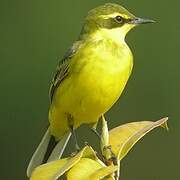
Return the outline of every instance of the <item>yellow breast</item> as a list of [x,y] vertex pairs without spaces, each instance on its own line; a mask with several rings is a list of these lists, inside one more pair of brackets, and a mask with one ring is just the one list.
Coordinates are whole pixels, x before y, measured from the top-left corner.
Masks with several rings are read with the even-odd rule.
[[63,124],[63,129],[68,129],[67,124],[67,120],[64,114],[68,113],[72,115],[74,119],[74,126],[77,127],[83,123],[92,123],[97,121],[100,116],[110,109],[120,96],[124,88],[131,73],[132,68],[133,64],[131,52],[128,47],[125,43],[120,46],[109,41],[100,41],[96,44],[90,43],[85,44],[83,48],[75,55],[71,61],[70,65],[69,74],[67,78],[65,78],[56,92],[50,111],[50,121],[56,124],[56,130],[57,128],[57,124],[62,127]]
[[[123,90],[130,75],[132,67],[132,57],[131,53],[126,45],[122,47],[114,46],[109,42],[106,43],[102,42],[102,47],[100,44],[95,47],[97,48],[92,48],[91,57],[86,60],[88,61],[84,64],[80,74],[77,75],[76,82],[82,90],[81,94],[82,98],[81,104],[85,111],[89,112],[90,111],[94,112],[96,116],[104,113],[114,104],[119,97]],[[89,47],[88,49],[87,51],[89,51]]]

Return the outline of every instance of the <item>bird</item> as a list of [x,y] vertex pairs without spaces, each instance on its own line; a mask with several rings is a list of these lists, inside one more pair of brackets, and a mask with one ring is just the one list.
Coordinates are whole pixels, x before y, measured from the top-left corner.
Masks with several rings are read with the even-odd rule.
[[135,16],[126,9],[118,4],[110,3],[106,3],[89,11],[86,17],[80,33],[77,39],[68,50],[58,65],[50,86],[50,94],[49,123],[49,127],[36,151],[32,157],[27,169],[27,176],[29,177],[34,168],[43,163],[51,161],[57,158],[60,158],[69,139],[72,133],[75,136],[74,130],[83,124],[87,124],[90,127],[95,129],[97,122],[113,105],[120,97],[124,89],[131,74],[133,66],[133,55],[125,40],[126,34],[136,26],[142,24],[153,23],[153,20],[140,18]]

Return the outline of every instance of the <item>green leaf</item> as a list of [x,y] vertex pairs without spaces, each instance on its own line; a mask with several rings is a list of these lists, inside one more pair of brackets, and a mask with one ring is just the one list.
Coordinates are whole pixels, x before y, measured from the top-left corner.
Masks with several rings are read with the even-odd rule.
[[101,150],[101,152],[105,159],[107,159],[111,158],[111,151],[109,151],[109,133],[108,129],[107,122],[104,117],[103,115],[102,117],[102,123],[101,138],[100,144]]
[[72,177],[78,177],[75,179],[82,179],[86,177],[86,179],[97,170],[103,167],[106,167],[104,163],[100,160],[99,160],[94,151],[90,146],[86,146],[78,153],[75,156],[58,160],[48,163],[42,165],[38,167],[34,170],[30,179],[33,180],[56,180],[63,175],[66,174],[69,180],[72,179],[74,178]]
[[88,179],[89,176],[94,172],[102,167],[100,164],[93,160],[88,158],[83,158],[74,166],[73,166],[67,174],[67,179],[70,180],[76,179],[79,180]]
[[[102,167],[97,161],[87,158],[82,158],[80,161],[67,172],[67,179],[70,180],[75,180],[73,179],[80,180],[97,180],[101,178],[101,179],[111,174],[115,171],[117,170],[117,168],[116,166]],[[113,179],[112,177],[111,179]]]
[[37,167],[32,173],[30,180],[53,180],[53,177],[56,172],[60,169],[66,165],[69,160],[69,158],[64,158],[66,159],[63,159],[55,161],[45,164],[42,165]]
[[53,180],[51,179],[55,180],[59,178],[61,176],[72,167],[80,160],[84,153],[86,157],[87,156],[90,156],[94,158],[95,154],[93,150],[88,146],[86,146],[78,153],[73,157],[71,157],[54,161],[49,163],[44,164],[36,168],[33,172],[31,178],[31,180]]
[[114,180],[114,177],[112,176],[108,176],[114,173],[116,170],[117,172],[118,167],[113,165],[110,165],[112,166],[103,167],[99,169],[93,173],[92,174],[89,178],[89,180],[96,180],[104,178],[104,179],[109,180]]
[[161,126],[167,129],[168,129],[167,122],[168,118],[164,118],[155,122],[149,121],[134,122],[122,125],[113,129],[109,131],[109,144],[111,145],[113,153],[115,154],[118,160],[122,160],[127,154],[130,150],[135,144],[138,141],[146,134],[155,128]]

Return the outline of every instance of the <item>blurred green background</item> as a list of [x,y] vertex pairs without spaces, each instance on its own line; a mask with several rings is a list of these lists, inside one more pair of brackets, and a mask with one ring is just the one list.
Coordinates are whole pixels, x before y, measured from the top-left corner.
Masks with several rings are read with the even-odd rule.
[[[58,57],[62,57],[67,49],[78,36],[84,18],[89,10],[106,2],[116,2],[122,4],[135,14],[139,16],[155,19],[157,23],[152,25],[142,26],[135,29],[128,34],[127,41],[131,48],[134,54],[135,62],[134,70],[129,82],[120,100],[106,115],[109,122],[109,127],[111,128],[123,123],[140,120],[156,120],[165,116],[170,116],[169,124],[170,128],[169,134],[161,129],[157,129],[141,140],[122,162],[122,180],[159,180],[180,179],[180,173],[179,169],[180,159],[180,133],[179,95],[180,89],[180,73],[179,69],[180,65],[179,50],[180,45],[179,34],[180,29],[179,18],[179,11],[180,1],[160,1],[154,0],[148,1],[138,0],[134,1],[128,0],[124,1],[86,0],[53,0],[49,1],[43,0],[33,0],[29,1],[19,0],[12,1],[8,0],[0,1],[0,2],[0,75],[0,109],[1,121],[0,130],[1,136],[0,143],[1,161],[0,166],[1,172],[0,179],[12,180],[13,179],[26,179],[25,171],[29,160],[44,133],[48,123],[47,116],[49,104],[48,93],[49,84],[56,66]],[[85,140],[98,147],[98,139],[85,127],[78,129],[78,135],[82,144]],[[68,147],[72,147],[72,141]]]

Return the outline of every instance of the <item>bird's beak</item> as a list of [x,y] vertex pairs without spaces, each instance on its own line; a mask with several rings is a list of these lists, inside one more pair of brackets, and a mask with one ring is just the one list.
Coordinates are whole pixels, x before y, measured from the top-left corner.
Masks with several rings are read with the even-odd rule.
[[135,18],[133,19],[132,19],[127,23],[137,25],[141,24],[154,23],[156,22],[154,20],[139,18]]

